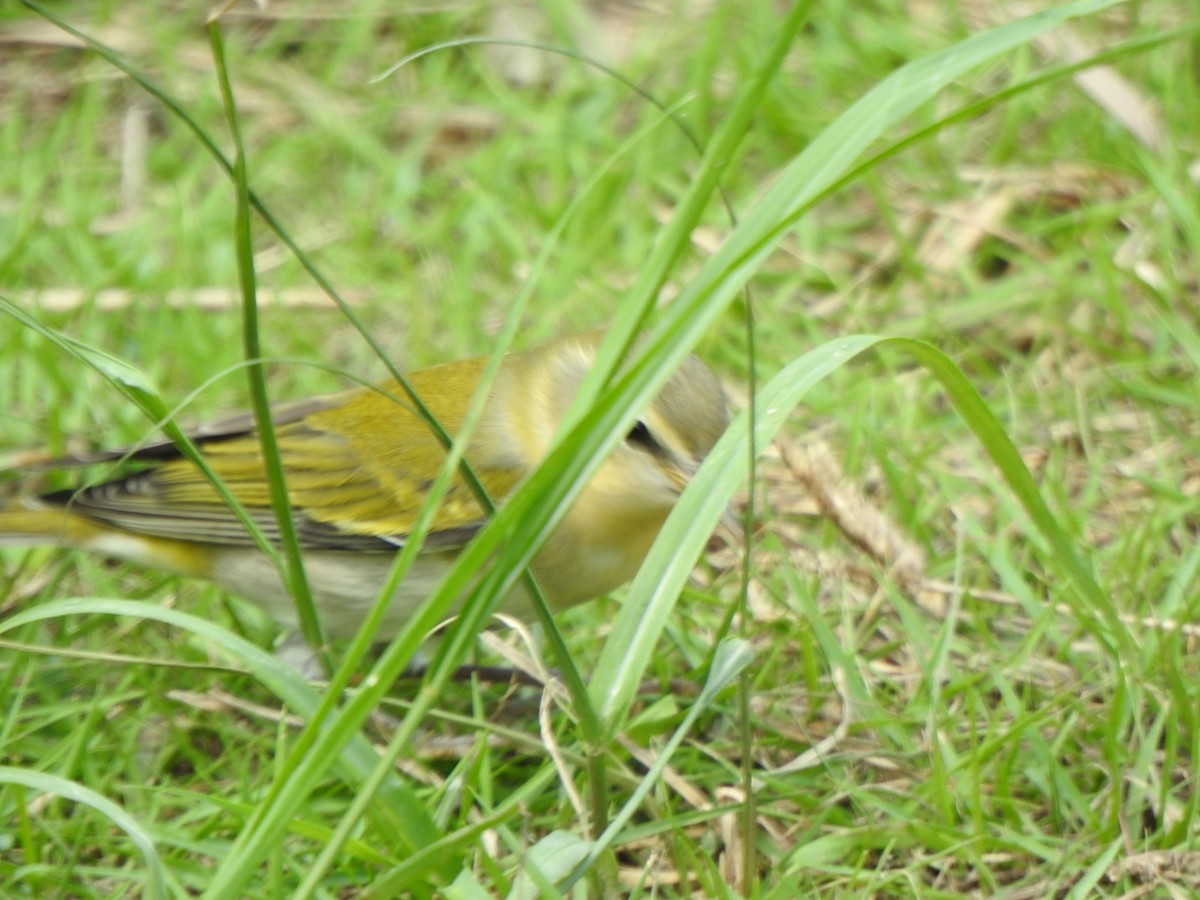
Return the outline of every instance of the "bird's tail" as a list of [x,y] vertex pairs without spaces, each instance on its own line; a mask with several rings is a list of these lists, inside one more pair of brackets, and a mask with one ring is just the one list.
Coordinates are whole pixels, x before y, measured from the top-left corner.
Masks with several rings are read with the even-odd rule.
[[50,546],[84,548],[103,535],[105,528],[83,516],[62,508],[43,507],[31,504],[14,503],[6,506],[0,506],[0,546],[25,547]]
[[84,550],[182,574],[208,576],[211,563],[210,555],[204,546],[196,543],[141,534],[93,519],[64,507],[44,506],[35,501],[0,506],[0,547],[58,547]]

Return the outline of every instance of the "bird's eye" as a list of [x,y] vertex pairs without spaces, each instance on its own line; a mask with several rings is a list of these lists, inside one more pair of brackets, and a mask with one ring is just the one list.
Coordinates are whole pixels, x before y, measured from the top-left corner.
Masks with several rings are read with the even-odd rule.
[[657,452],[661,451],[661,447],[651,434],[645,423],[639,420],[630,431],[626,439],[631,444],[641,448],[650,452]]

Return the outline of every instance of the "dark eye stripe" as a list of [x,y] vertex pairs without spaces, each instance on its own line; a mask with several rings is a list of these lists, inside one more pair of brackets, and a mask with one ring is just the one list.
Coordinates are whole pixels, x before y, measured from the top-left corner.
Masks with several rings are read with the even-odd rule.
[[645,423],[639,420],[630,431],[626,439],[630,444],[641,448],[655,455],[660,455],[665,452],[663,447],[654,439]]

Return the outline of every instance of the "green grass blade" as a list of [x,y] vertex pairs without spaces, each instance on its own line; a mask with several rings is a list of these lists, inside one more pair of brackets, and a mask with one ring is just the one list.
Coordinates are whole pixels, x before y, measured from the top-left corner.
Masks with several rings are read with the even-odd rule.
[[[1071,17],[1089,14],[1112,3],[1090,0],[1044,13],[976,35],[952,47],[902,67],[869,92],[829,127],[791,164],[757,207],[750,212],[663,317],[646,352],[654,360],[642,366],[678,364],[669,348],[697,338],[753,272],[811,200],[839,178],[884,130],[896,124],[963,72],[1021,44]],[[607,645],[597,678],[593,682],[593,698],[600,704],[608,735],[613,733],[630,699],[629,689],[640,679],[654,645],[648,640],[639,643],[627,666],[618,659],[629,646],[615,640],[633,641],[641,617],[646,616],[647,635],[656,639],[672,600],[664,599],[632,608]],[[697,545],[699,528],[685,536],[688,546]],[[679,554],[690,567],[694,554]],[[626,380],[645,373],[644,368],[630,373]],[[720,513],[706,521],[710,531]],[[671,583],[683,584],[677,570]],[[640,576],[631,594],[639,595]],[[733,489],[724,493],[726,503]]]
[[[638,274],[638,278],[618,311],[598,352],[593,369],[580,387],[579,396],[572,408],[577,413],[587,408],[630,352],[671,272],[690,244],[693,232],[718,189],[723,173],[733,161],[770,86],[807,17],[811,2],[804,1],[795,4],[784,19],[752,82],[746,87],[705,151],[698,171]],[[657,365],[668,364],[673,369],[696,341],[682,339],[676,343],[678,359],[671,363],[660,360]],[[568,427],[574,421],[570,410],[563,425]]]
[[92,808],[129,836],[146,862],[146,872],[143,896],[156,900],[165,900],[168,896],[164,869],[153,840],[137,820],[118,805],[103,796],[76,782],[47,773],[27,770],[8,766],[0,766],[0,784],[18,785],[46,794],[51,794]]
[[769,191],[700,270],[696,278],[671,305],[652,333],[658,341],[665,335],[682,338],[682,343],[691,346],[714,322],[725,305],[764,262],[786,232],[835,181],[839,180],[861,154],[877,139],[965,72],[1025,43],[1072,18],[1093,14],[1114,5],[1121,0],[1082,0],[971,36],[962,42],[905,65],[869,91],[825,130],[787,167]]
[[[1100,587],[1042,497],[1033,478],[1007,433],[967,378],[949,358],[929,344],[911,339],[858,336],[827,342],[794,362],[765,384],[756,400],[756,438],[762,447],[770,442],[810,387],[867,349],[894,347],[913,357],[941,382],[955,408],[981,444],[1049,547],[1052,563],[1070,580],[1086,603],[1075,609],[1082,623],[1111,650],[1133,652],[1111,597]],[[593,698],[604,720],[608,736],[615,734],[628,713],[670,612],[698,554],[737,486],[741,483],[747,461],[740,449],[746,439],[749,417],[744,413],[730,426],[677,505],[633,585],[603,651],[592,682]],[[1102,615],[1097,622],[1093,609]]]
[[657,754],[654,763],[605,830],[591,845],[586,856],[573,871],[561,887],[565,891],[578,881],[616,842],[625,826],[632,818],[651,789],[655,786],[670,760],[699,717],[725,688],[732,684],[751,661],[753,655],[748,643],[737,639],[726,639],[717,649],[704,686],[679,726]]
[[1075,587],[1087,605],[1076,607],[1076,612],[1089,631],[1111,651],[1131,654],[1134,648],[1111,597],[1100,586],[1089,568],[1075,549],[1075,543],[1061,526],[1045,502],[1033,477],[1007,433],[975,388],[951,359],[931,344],[909,338],[892,338],[883,342],[883,346],[895,347],[913,357],[941,382],[956,410],[973,432],[1049,547],[1053,561]]
[[[695,560],[745,475],[748,460],[744,451],[751,419],[748,409],[731,424],[680,498],[629,591],[593,674],[591,688],[606,729],[606,738],[611,739],[624,722],[649,665],[674,603],[692,570]],[[809,388],[881,339],[872,337],[853,337],[836,340],[816,348],[785,368],[761,388],[755,403],[755,437],[758,446],[764,447],[773,439]]]
[[140,409],[154,425],[162,430],[184,456],[197,466],[259,547],[278,568],[283,566],[276,548],[265,536],[237,499],[207,463],[195,444],[176,423],[174,416],[151,379],[142,371],[109,353],[81,342],[37,320],[7,298],[0,296],[0,311],[45,338],[76,359],[94,369]]
[[[243,665],[262,684],[300,715],[310,718],[319,705],[319,695],[299,674],[275,657],[229,631],[205,619],[176,610],[128,600],[96,598],[55,600],[17,613],[0,621],[0,634],[29,623],[76,615],[109,615],[156,620],[186,630],[209,641]],[[405,847],[411,851],[427,846],[440,836],[418,797],[398,777],[394,776],[382,788],[378,810]],[[341,752],[328,762],[350,785],[359,785],[368,777],[378,756],[362,735],[352,732],[342,735]]]
[[235,217],[234,240],[242,298],[242,327],[244,355],[257,436],[261,449],[272,507],[278,527],[288,591],[295,606],[302,636],[317,655],[327,676],[333,669],[306,574],[275,432],[262,358],[251,228],[251,210],[247,160],[241,134],[241,129],[218,20],[213,19],[207,26],[224,108],[235,148],[233,175],[235,190]]

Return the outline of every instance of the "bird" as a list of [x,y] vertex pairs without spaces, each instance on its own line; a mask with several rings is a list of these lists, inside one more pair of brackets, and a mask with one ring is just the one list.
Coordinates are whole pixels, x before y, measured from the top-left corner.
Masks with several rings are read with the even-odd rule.
[[[399,384],[394,381],[274,407],[272,418],[307,579],[326,637],[352,637],[382,589],[394,559],[412,531],[423,502],[447,455],[443,444],[413,408]],[[279,572],[201,472],[168,441],[128,451],[103,454],[141,467],[98,484],[0,502],[0,546],[52,546],[72,548],[208,581],[258,604],[288,630],[298,627],[295,606]],[[552,609],[557,611],[609,593],[633,578],[680,494],[729,423],[729,410],[720,380],[700,359],[689,355],[598,468],[529,565]],[[501,505],[546,456],[562,419],[596,357],[602,332],[568,336],[503,357],[464,455],[490,497]],[[391,598],[377,637],[387,639],[399,632],[489,516],[461,474],[455,475],[415,564]],[[196,431],[195,440],[203,456],[268,539],[278,543],[279,535],[253,416],[245,415]],[[407,382],[451,437],[457,432],[490,358],[480,357],[441,364],[408,374]],[[527,592],[517,587],[505,600],[501,610],[524,620],[536,616]]]

